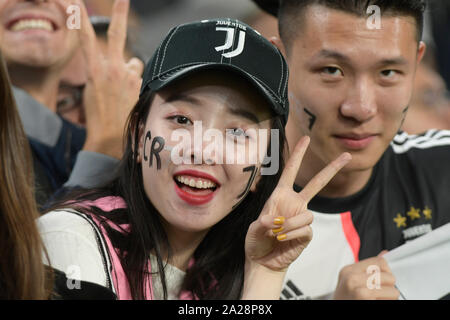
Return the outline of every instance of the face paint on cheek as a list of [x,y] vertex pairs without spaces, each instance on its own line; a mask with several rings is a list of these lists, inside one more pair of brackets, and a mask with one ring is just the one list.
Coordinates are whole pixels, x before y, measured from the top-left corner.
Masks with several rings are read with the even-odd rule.
[[[150,163],[150,168],[153,164],[153,156],[155,156],[157,163],[157,170],[160,170],[161,168],[161,159],[159,153],[164,149],[165,141],[162,137],[159,136],[154,138],[152,144],[151,148]],[[155,145],[158,144],[158,146]]]
[[239,200],[232,208],[233,211],[243,200],[248,193],[253,183],[257,173],[258,169],[256,166],[252,165],[243,169],[243,172],[246,172],[251,171],[251,174],[249,180],[245,189],[237,198]]
[[147,140],[150,141],[151,139],[151,132],[149,131],[147,131],[146,136],[145,134],[143,149],[143,154],[144,162],[147,162],[148,160],[148,158],[145,151],[146,150],[146,146]]
[[315,115],[307,109],[305,108],[304,107],[304,112],[310,117],[309,122],[309,130],[311,131],[314,125],[317,118],[316,115]]
[[166,149],[165,146],[165,141],[163,137],[158,136],[153,139],[150,150],[150,154],[148,158],[146,151],[146,147],[147,141],[151,141],[151,132],[152,131],[148,130],[145,136],[144,143],[144,152],[143,156],[145,162],[149,161],[149,167],[153,167],[153,158],[156,158],[156,164],[157,170],[161,170],[161,158],[159,154],[162,150]]

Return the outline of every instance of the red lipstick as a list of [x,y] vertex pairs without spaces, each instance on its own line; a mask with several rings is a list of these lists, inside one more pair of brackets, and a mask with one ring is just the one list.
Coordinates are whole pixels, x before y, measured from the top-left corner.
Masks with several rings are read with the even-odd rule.
[[213,199],[215,195],[217,190],[220,186],[219,182],[215,178],[210,175],[203,172],[198,171],[194,170],[185,170],[177,172],[174,176],[174,178],[178,176],[188,176],[194,178],[192,179],[198,178],[208,180],[216,185],[214,189],[210,188],[204,189],[196,189],[184,184],[178,183],[176,180],[174,183],[175,192],[182,200],[191,205],[201,205],[205,204],[209,202]]

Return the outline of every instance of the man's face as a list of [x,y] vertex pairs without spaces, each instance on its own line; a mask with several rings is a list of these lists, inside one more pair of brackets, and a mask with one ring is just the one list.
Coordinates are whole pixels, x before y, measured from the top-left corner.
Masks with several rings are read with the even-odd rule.
[[[82,50],[78,49],[71,59],[66,65],[62,73],[60,81],[57,104],[57,113],[70,122],[79,126],[84,127],[86,126],[86,120],[83,99],[84,88],[87,82],[87,77],[86,62]],[[108,48],[108,44],[106,38],[97,35],[97,42],[102,53],[106,56]],[[125,49],[125,58],[128,62],[133,56],[132,53]]]
[[85,113],[83,101],[83,93],[87,80],[86,62],[82,50],[79,48],[71,60],[66,66],[62,73],[60,81],[57,102],[57,113],[66,120],[81,127],[85,127],[86,123]]
[[416,24],[412,17],[401,16],[395,17],[381,16],[382,29],[369,30],[366,25],[366,19],[317,5],[307,8],[302,25],[289,47],[288,60],[290,71],[290,96],[291,112],[287,129],[288,138],[292,146],[303,135],[309,135],[311,139],[309,154],[310,162],[322,167],[345,151],[352,153],[353,160],[343,171],[365,170],[374,166],[386,149],[400,127],[411,99],[416,67],[424,51],[424,44],[420,45],[419,52],[416,37]]
[[6,1],[0,13],[0,26],[3,30],[3,37],[1,45],[2,50],[7,61],[11,63],[33,67],[52,67],[56,65],[62,65],[66,63],[73,53],[77,43],[77,34],[75,30],[69,30],[66,26],[66,9],[69,2],[64,0],[33,1],[15,0],[1,0]]

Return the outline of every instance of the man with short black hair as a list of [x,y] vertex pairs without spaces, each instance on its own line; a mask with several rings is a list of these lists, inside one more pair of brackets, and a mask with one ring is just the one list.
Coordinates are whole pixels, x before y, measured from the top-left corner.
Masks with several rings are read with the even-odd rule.
[[[345,299],[397,299],[400,293],[395,286],[396,280],[383,256],[383,250],[391,250],[436,228],[450,222],[450,200],[448,196],[450,185],[450,132],[432,130],[420,136],[412,136],[399,132],[411,100],[416,69],[425,52],[425,44],[421,41],[425,3],[420,0],[364,0],[282,0],[280,7],[277,0],[254,0],[266,10],[278,16],[281,39],[271,39],[286,55],[290,70],[289,93],[291,109],[287,130],[289,146],[293,146],[304,135],[310,136],[311,142],[293,188],[298,190],[328,162],[344,151],[352,153],[353,160],[310,202],[309,209],[314,212],[313,240],[300,259],[292,264],[287,275],[283,299],[293,299],[307,297]],[[373,290],[367,285],[369,276],[367,269],[375,265],[380,271],[380,289]]]

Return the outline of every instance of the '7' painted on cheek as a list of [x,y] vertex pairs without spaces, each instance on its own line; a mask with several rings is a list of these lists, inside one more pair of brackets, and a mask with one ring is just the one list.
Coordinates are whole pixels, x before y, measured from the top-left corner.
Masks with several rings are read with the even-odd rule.
[[241,199],[238,203],[233,206],[232,209],[233,210],[239,205],[248,193],[255,178],[256,177],[257,169],[255,165],[253,165],[243,169],[243,172],[247,172],[250,171],[252,172],[250,178],[244,191],[239,195],[238,195],[237,199]]

